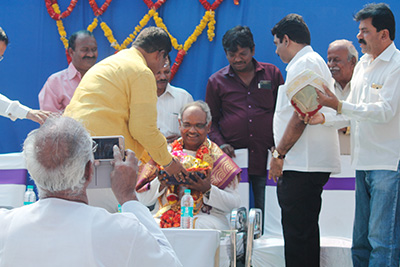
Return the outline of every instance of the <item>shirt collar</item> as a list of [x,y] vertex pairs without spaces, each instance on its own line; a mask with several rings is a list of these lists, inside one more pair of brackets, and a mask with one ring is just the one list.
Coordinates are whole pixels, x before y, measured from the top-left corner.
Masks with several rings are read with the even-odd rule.
[[[236,74],[232,67],[231,66],[230,64],[222,73],[224,75],[235,76]],[[264,69],[264,68],[260,63],[259,65],[258,61],[253,58],[252,59],[253,64],[255,67],[255,71],[256,73],[260,71],[263,71]]]
[[[377,60],[387,61],[388,63],[392,57],[397,49],[393,41],[374,61]],[[365,58],[365,63],[369,64],[371,63],[372,57],[370,54],[366,54],[362,57]]]
[[71,62],[68,67],[68,79],[71,80],[75,78],[77,76],[78,76],[80,80],[82,78],[80,73]]
[[297,60],[303,56],[308,53],[313,52],[312,46],[308,45],[304,47],[299,51],[296,54],[289,63],[286,67],[285,71],[286,70],[288,73],[288,70]]
[[173,91],[171,86],[170,83],[168,83],[165,91],[160,97],[165,95],[168,94],[172,96],[174,99],[176,96],[174,91]]

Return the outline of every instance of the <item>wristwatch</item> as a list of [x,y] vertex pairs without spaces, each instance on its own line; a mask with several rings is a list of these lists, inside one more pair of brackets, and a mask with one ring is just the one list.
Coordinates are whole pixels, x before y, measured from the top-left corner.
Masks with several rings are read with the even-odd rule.
[[279,154],[279,153],[276,148],[272,153],[272,157],[278,159],[284,159],[286,155],[283,155]]

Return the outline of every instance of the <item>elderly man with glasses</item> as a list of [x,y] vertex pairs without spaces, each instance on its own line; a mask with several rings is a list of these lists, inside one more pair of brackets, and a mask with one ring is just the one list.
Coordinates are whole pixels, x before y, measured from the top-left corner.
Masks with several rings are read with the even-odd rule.
[[180,183],[174,184],[163,179],[163,175],[159,175],[157,165],[149,163],[145,165],[141,173],[136,188],[139,201],[148,206],[155,205],[153,212],[158,220],[161,216],[160,226],[166,228],[179,226],[178,220],[169,222],[163,218],[168,217],[179,219],[180,203],[185,188],[191,189],[195,204],[194,207],[194,228],[201,229],[230,229],[226,215],[234,208],[240,207],[240,197],[238,191],[238,185],[241,169],[235,164],[231,158],[227,155],[214,143],[207,138],[211,125],[211,113],[207,104],[202,101],[196,101],[188,104],[183,107],[179,115],[179,128],[182,137],[175,141],[171,145],[171,153],[178,156],[183,154],[192,156],[207,163],[211,168],[201,173],[205,175],[201,178],[201,174],[192,174],[195,180],[186,176],[185,184]]

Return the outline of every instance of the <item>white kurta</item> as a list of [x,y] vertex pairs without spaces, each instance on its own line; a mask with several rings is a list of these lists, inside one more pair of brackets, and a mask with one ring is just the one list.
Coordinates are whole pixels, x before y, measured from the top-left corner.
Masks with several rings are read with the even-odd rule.
[[146,207],[136,201],[129,201],[122,206],[122,213],[111,214],[103,209],[89,206],[85,204],[55,198],[43,199],[30,205],[10,210],[0,209],[0,266],[39,266],[43,267],[100,266],[181,266],[169,243],[156,224]]
[[173,135],[180,135],[178,119],[178,115],[182,107],[188,103],[193,102],[193,98],[190,93],[183,89],[178,87],[172,86],[168,83],[166,90],[157,100],[157,126],[160,130],[163,135],[167,137]]
[[[307,125],[299,139],[289,151],[286,156],[283,170],[287,170],[305,172],[327,172],[336,173],[340,172],[340,160],[338,136],[336,128],[323,125]],[[287,75],[285,84],[279,87],[276,107],[273,124],[275,144],[279,144],[288,123],[293,114],[294,110],[286,94],[287,86],[294,78],[304,70],[309,69],[320,75],[327,82],[332,82],[331,74],[325,62],[320,55],[313,51],[312,46],[306,46],[295,55],[286,68]],[[325,113],[335,113],[332,109],[324,107],[319,111]],[[327,87],[332,88],[334,84],[330,83]]]
[[27,114],[31,109],[19,103],[19,101],[13,101],[4,96],[4,95],[0,94],[0,115],[6,117],[7,117],[14,121],[17,119],[25,119]]

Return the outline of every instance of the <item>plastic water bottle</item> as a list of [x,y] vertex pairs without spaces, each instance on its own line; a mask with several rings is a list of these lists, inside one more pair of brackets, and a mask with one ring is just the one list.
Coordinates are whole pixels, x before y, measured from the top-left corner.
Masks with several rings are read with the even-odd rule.
[[25,192],[24,199],[24,205],[28,205],[33,203],[36,202],[37,198],[36,200],[36,195],[34,191],[33,192],[33,187],[32,185],[28,185],[27,187],[27,191]]
[[182,229],[192,229],[193,227],[193,207],[194,203],[193,199],[191,195],[191,190],[189,189],[185,189],[184,194],[181,200],[181,217],[180,224]]

